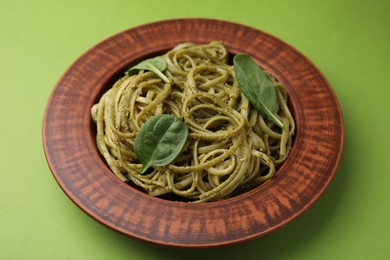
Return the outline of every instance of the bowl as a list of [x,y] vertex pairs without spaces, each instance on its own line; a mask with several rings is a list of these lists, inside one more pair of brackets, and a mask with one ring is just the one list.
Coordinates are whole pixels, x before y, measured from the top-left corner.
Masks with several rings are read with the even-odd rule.
[[[239,243],[263,236],[286,225],[306,211],[327,188],[335,173],[340,160],[344,141],[344,130],[341,110],[334,92],[326,79],[316,66],[297,50],[281,40],[267,33],[248,26],[227,21],[208,19],[177,19],[160,21],[139,26],[119,33],[95,45],[73,63],[58,81],[49,98],[43,120],[43,145],[48,165],[55,179],[64,192],[78,207],[95,220],[107,227],[127,236],[160,245],[191,248],[217,247]],[[164,52],[183,42],[206,43],[220,39],[231,54],[247,53],[261,66],[273,74],[286,88],[294,117],[297,125],[293,148],[288,158],[278,170],[274,177],[252,190],[237,196],[224,200],[199,204],[169,200],[153,197],[119,180],[106,165],[97,149],[95,141],[95,127],[90,115],[90,110],[100,97],[123,73],[130,65]]]

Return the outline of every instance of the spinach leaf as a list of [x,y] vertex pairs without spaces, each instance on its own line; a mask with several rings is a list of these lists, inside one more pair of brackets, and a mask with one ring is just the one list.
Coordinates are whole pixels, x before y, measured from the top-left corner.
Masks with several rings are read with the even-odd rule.
[[152,117],[144,123],[137,135],[135,141],[135,153],[137,157],[143,165],[141,171],[142,175],[150,166],[163,166],[173,161],[180,152],[187,138],[188,133],[188,129],[185,123],[179,118],[173,115],[163,114]]
[[162,73],[167,67],[167,63],[166,62],[163,58],[158,56],[158,57],[147,59],[132,67],[126,71],[126,75],[130,75],[136,71],[141,70],[146,70],[154,72],[157,75],[161,78],[164,82],[169,83],[169,79]]
[[278,106],[277,101],[276,91],[274,86],[272,82],[268,79],[264,72],[248,55],[242,54],[236,54],[233,60],[234,68],[236,76],[239,86],[241,90],[248,99],[253,106],[265,117],[272,121],[280,127],[282,128],[283,124],[280,119],[276,114],[276,110]]

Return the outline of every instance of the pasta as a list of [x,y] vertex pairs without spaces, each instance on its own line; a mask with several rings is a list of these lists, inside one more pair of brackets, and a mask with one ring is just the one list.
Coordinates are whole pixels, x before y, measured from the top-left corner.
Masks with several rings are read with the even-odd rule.
[[[152,72],[142,70],[131,76],[127,75],[118,80],[91,109],[91,115],[97,127],[97,146],[113,173],[122,180],[140,187],[153,196],[160,196],[166,194],[174,194],[187,201],[198,202],[214,201],[230,197],[250,189],[271,178],[275,173],[276,169],[287,157],[292,146],[295,124],[287,103],[287,93],[283,85],[277,81],[267,72],[267,76],[274,83],[278,101],[278,115],[283,123],[283,129],[274,125],[261,115],[241,92],[236,79],[233,67],[227,64],[229,54],[221,42],[213,42],[203,45],[185,43],[179,45],[162,56],[168,65],[165,74],[171,82],[166,84]],[[140,174],[141,164],[134,154],[134,143],[137,133],[143,124],[151,117],[160,114],[172,114],[182,119],[187,125],[189,129],[188,137],[179,155],[169,165],[150,168],[145,174]]]

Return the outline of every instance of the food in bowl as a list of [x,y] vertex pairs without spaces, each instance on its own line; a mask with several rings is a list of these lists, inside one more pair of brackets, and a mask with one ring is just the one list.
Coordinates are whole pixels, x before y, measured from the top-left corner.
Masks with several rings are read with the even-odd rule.
[[123,181],[131,183],[143,189],[152,196],[162,196],[166,194],[173,194],[190,202],[205,202],[219,200],[234,196],[257,186],[274,176],[277,168],[286,160],[292,147],[295,128],[295,122],[288,105],[288,94],[283,85],[268,72],[262,69],[248,56],[244,54],[235,55],[232,66],[229,62],[228,52],[221,42],[216,41],[208,44],[198,45],[191,43],[182,43],[163,55],[146,60],[132,67],[106,92],[102,96],[99,102],[92,107],[91,114],[97,128],[96,142],[99,150],[113,173]]

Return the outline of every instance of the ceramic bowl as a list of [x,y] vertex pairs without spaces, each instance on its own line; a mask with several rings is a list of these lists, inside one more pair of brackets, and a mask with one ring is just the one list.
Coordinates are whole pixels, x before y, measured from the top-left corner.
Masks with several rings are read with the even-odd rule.
[[[88,215],[105,226],[130,237],[162,245],[193,248],[225,246],[263,236],[284,226],[302,214],[318,199],[333,178],[341,156],[344,141],[344,131],[341,111],[333,90],[321,72],[303,55],[290,45],[267,33],[251,27],[231,22],[207,19],[179,19],[151,23],[126,30],[103,41],[90,49],[72,64],[58,81],[48,101],[43,120],[43,145],[48,164],[58,184],[72,201]],[[198,204],[174,201],[153,197],[119,180],[109,169],[98,152],[95,141],[95,126],[91,119],[90,110],[100,97],[123,73],[130,65],[164,52],[183,42],[207,43],[220,39],[231,54],[245,53],[251,56],[258,64],[272,73],[287,89],[289,100],[297,125],[293,148],[288,158],[278,170],[276,176],[254,189],[241,195],[221,201]]]

